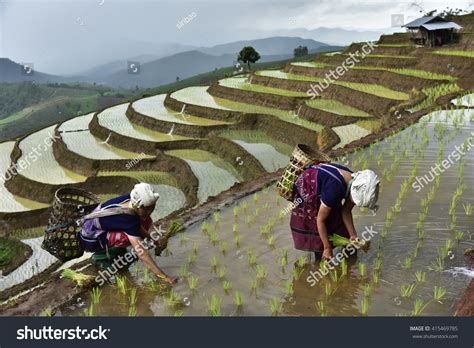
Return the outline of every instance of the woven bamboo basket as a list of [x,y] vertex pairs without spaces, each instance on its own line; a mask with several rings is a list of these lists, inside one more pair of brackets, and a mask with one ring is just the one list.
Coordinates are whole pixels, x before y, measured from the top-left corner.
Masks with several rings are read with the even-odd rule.
[[289,164],[287,166],[283,175],[276,185],[276,189],[279,195],[285,199],[291,202],[293,201],[293,187],[299,175],[303,172],[305,167],[314,163],[323,162],[330,162],[330,157],[324,153],[320,151],[303,144],[298,144],[293,151]]
[[83,252],[79,245],[78,238],[78,234],[82,226],[76,222],[85,215],[91,212],[100,202],[99,197],[91,193],[79,189],[69,188],[61,188],[56,191],[47,228],[45,232],[42,247],[44,249],[63,262],[82,256]]

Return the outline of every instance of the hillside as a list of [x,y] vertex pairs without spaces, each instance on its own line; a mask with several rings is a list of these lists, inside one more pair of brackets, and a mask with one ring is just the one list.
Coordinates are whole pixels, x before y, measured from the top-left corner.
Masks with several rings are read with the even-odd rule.
[[23,66],[6,58],[0,58],[0,82],[13,82],[28,81],[51,82],[63,82],[65,79],[59,76],[51,75],[47,74],[34,70],[32,74],[28,74],[24,71]]

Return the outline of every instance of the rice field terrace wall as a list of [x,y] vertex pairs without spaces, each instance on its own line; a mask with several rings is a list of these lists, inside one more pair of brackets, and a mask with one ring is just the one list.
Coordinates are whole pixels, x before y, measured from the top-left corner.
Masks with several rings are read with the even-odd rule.
[[[420,89],[427,86],[431,86],[436,84],[443,80],[431,80],[399,74],[393,72],[364,69],[351,69],[346,72],[343,75],[339,80],[343,81],[383,85],[391,89],[409,93],[413,88]],[[302,66],[298,66],[287,64],[284,70],[285,72],[294,74],[324,78],[327,73],[332,69],[335,71],[336,67],[320,69]]]
[[375,118],[369,117],[360,117],[348,116],[340,115],[311,107],[306,104],[302,104],[298,114],[300,117],[313,122],[326,125],[327,127],[331,127],[345,125],[353,123],[362,120],[372,120]]
[[[273,94],[249,91],[236,88],[225,87],[216,82],[209,87],[208,91],[212,96],[239,102],[267,107],[277,108],[283,110],[295,110],[298,100],[303,98],[283,96]],[[254,83],[253,78],[251,83]]]
[[378,44],[407,44],[411,45],[412,43],[408,34],[406,33],[395,33],[393,34],[381,35],[378,41]]
[[[404,55],[402,56],[409,55],[416,50],[416,46],[411,43],[393,43],[391,44],[377,43],[372,53],[376,55]],[[365,41],[360,43],[354,43],[350,45],[347,49],[342,52],[344,53],[354,53],[358,51],[363,53],[362,47],[366,45]]]
[[331,84],[328,88],[324,90],[322,94],[324,98],[336,100],[342,103],[366,112],[375,117],[379,117],[387,113],[393,107],[401,103],[401,101],[385,98],[362,92],[343,86]]
[[37,227],[46,225],[50,215],[49,206],[48,208],[44,208],[26,211],[5,213],[0,211],[0,220],[6,223],[10,229],[6,231],[5,230],[7,238],[15,229],[25,229],[33,227]]
[[127,118],[133,123],[152,130],[162,132],[168,132],[173,125],[174,129],[173,134],[177,134],[191,137],[202,138],[206,138],[211,132],[223,130],[228,128],[229,124],[215,125],[202,125],[178,123],[174,123],[153,118],[142,114],[133,109],[132,104],[130,104],[127,110]]
[[474,58],[465,57],[449,55],[430,54],[426,53],[418,60],[416,68],[422,70],[430,71],[436,73],[453,75],[459,79],[455,82],[462,87],[467,89],[472,88],[472,77],[474,74]]
[[[414,57],[410,58],[390,57],[384,57],[378,56],[374,55],[367,55],[364,59],[360,59],[360,62],[356,64],[367,66],[372,66],[379,67],[377,66],[392,68],[410,68],[415,66],[418,60]],[[327,55],[318,55],[315,60],[319,63],[324,63],[334,65],[340,65],[350,56],[341,54],[342,55],[335,55],[331,56]]]
[[198,105],[184,103],[172,97],[171,94],[168,94],[164,101],[164,105],[172,110],[180,112],[185,105],[187,113],[197,116],[211,119],[216,120],[230,122],[238,122],[240,119],[243,113],[231,110],[220,109]]
[[104,141],[108,138],[108,143],[116,147],[129,151],[139,153],[146,153],[144,154],[155,156],[162,151],[176,149],[191,148],[198,140],[194,139],[190,139],[170,141],[152,141],[130,137],[112,131],[100,125],[96,113],[89,125],[89,129],[92,135]]

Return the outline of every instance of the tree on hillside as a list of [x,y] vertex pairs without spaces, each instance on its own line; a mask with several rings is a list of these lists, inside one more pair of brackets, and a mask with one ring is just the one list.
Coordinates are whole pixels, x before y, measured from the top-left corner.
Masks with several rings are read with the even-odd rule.
[[294,49],[294,58],[301,57],[308,55],[308,48],[305,46],[303,46],[299,45],[298,47]]
[[254,63],[260,59],[261,57],[259,53],[252,47],[250,46],[245,46],[240,52],[238,56],[237,60],[246,64],[247,64],[249,71],[251,70],[250,63]]

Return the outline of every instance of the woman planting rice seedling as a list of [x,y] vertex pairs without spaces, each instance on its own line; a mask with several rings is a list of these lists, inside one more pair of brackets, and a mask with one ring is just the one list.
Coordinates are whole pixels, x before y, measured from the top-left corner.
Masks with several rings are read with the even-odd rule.
[[315,252],[317,258],[328,260],[332,258],[332,251],[333,245],[328,237],[333,234],[356,240],[357,236],[353,221],[352,210],[354,206],[376,209],[380,182],[379,178],[372,170],[365,170],[353,173],[349,168],[338,164],[328,163],[318,163],[306,169],[298,178],[294,186],[294,202],[303,202],[293,207],[290,223],[295,249]]
[[[116,197],[98,206],[95,211],[105,215],[92,219],[86,220],[79,235],[79,242],[83,250],[94,252],[91,261],[99,268],[117,271],[118,266],[115,262],[118,258],[122,262],[127,251],[126,247],[131,245],[140,259],[151,272],[168,283],[175,284],[178,279],[164,273],[149,254],[144,246],[144,238],[152,237],[149,231],[152,224],[150,216],[155,208],[159,196],[149,184],[141,183],[136,185],[129,195]],[[112,211],[116,214],[107,214]]]

